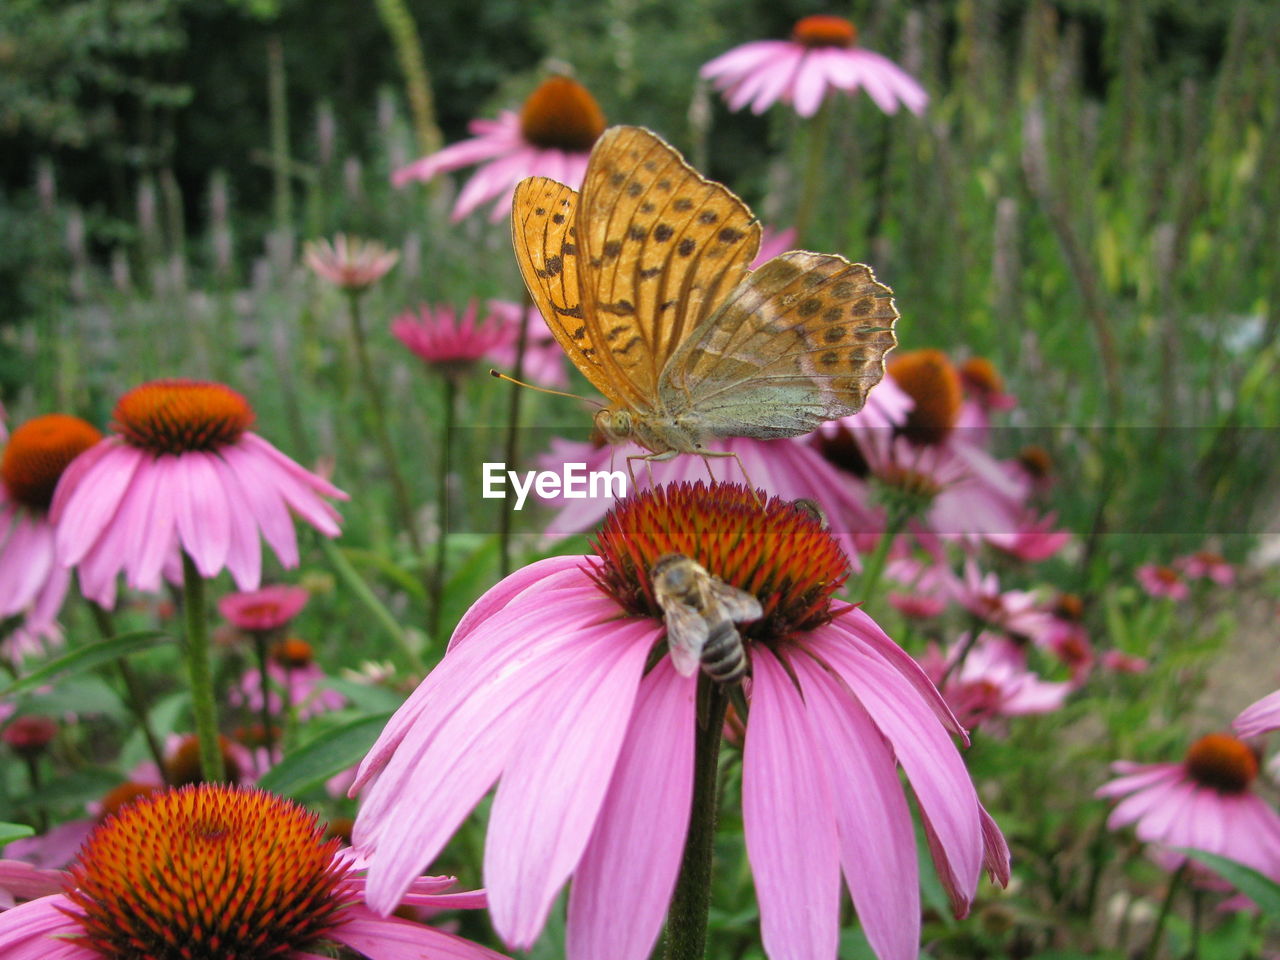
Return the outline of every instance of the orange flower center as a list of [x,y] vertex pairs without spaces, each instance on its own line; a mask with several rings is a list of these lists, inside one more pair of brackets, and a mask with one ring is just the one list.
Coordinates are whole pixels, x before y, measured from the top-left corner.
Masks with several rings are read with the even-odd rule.
[[251,407],[241,394],[222,384],[176,379],[149,382],[131,390],[120,399],[113,414],[113,427],[131,445],[159,454],[178,454],[194,451],[211,451],[236,442],[253,424],[255,416]]
[[974,356],[968,359],[961,367],[959,372],[964,382],[971,390],[982,395],[998,395],[1004,393],[1004,384],[1003,379],[997,371],[991,361],[983,357]]
[[50,414],[29,420],[13,431],[0,462],[0,476],[11,500],[40,513],[47,511],[59,478],[73,459],[101,439],[99,431],[82,419],[62,414]]
[[1162,583],[1169,586],[1175,585],[1180,582],[1181,578],[1180,574],[1175,570],[1167,566],[1156,566],[1153,570],[1153,575]]
[[235,740],[245,746],[253,748],[260,747],[265,747],[268,741],[268,731],[270,734],[270,739],[273,744],[279,744],[283,735],[283,731],[279,726],[272,724],[269,729],[262,723],[257,723],[246,726],[239,727],[234,731]]
[[[167,759],[167,778],[170,783],[177,786],[204,782],[201,768],[198,739],[196,735],[187,735]],[[241,780],[244,774],[234,753],[230,748],[231,743],[225,736],[219,735],[219,744],[223,759],[227,780],[233,782]]]
[[807,47],[851,47],[857,42],[858,32],[856,26],[846,19],[831,15],[810,15],[799,20],[793,27],[792,40]]
[[1189,748],[1184,763],[1187,774],[1199,784],[1226,794],[1238,794],[1246,791],[1259,772],[1258,757],[1251,747],[1242,741],[1228,734],[1214,733],[1201,738]]
[[293,802],[259,791],[220,785],[202,785],[164,792],[132,804],[102,823],[86,841],[70,871],[65,895],[81,911],[73,914],[84,930],[75,940],[106,957],[140,960],[255,958],[286,957],[309,948],[343,922],[349,902],[338,889],[347,869],[333,861],[340,840],[326,840],[317,818]]
[[1207,566],[1218,566],[1226,564],[1225,558],[1219,553],[1211,551],[1200,551],[1194,554],[1194,558],[1201,563]]
[[1052,475],[1053,467],[1052,457],[1043,447],[1036,445],[1029,445],[1021,450],[1017,456],[1018,462],[1033,478],[1044,479]]
[[277,644],[272,651],[271,655],[277,664],[288,669],[296,669],[308,666],[313,660],[313,653],[311,645],[301,639],[289,638]]
[[954,366],[943,352],[935,349],[924,349],[894,355],[887,368],[895,381],[914,401],[914,405],[901,432],[916,444],[937,445],[945,441],[955,424],[963,401],[963,392],[960,377]]
[[665,554],[682,554],[697,562],[711,575],[758,598],[765,615],[742,631],[744,639],[779,641],[795,631],[812,629],[830,620],[829,600],[849,576],[848,562],[836,541],[826,532],[814,511],[774,496],[763,508],[756,494],[741,485],[716,483],[709,487],[700,482],[659,487],[622,501],[606,518],[594,547],[605,563],[593,579],[632,614],[662,618],[663,612],[653,595],[649,569]]
[[1056,600],[1054,612],[1063,619],[1074,621],[1079,621],[1083,619],[1084,606],[1082,598],[1078,595],[1073,593],[1060,593]]
[[829,424],[833,429],[817,433],[817,445],[823,456],[827,461],[857,477],[864,478],[870,473],[870,468],[855,437],[849,429],[842,425]]
[[129,781],[114,788],[105,795],[100,802],[101,810],[99,816],[100,821],[119,813],[127,806],[143,798],[159,792],[163,789],[153,784],[147,784]]
[[588,152],[605,128],[605,118],[599,106],[588,90],[576,81],[564,76],[552,76],[543,82],[525,101],[520,114],[521,131],[525,140],[537,147],[575,152]]

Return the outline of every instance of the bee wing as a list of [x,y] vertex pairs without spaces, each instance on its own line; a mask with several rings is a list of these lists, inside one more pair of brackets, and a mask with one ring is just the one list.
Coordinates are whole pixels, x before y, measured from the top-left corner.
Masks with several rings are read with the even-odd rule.
[[760,619],[763,614],[761,605],[755,596],[714,578],[710,585],[711,596],[724,614],[735,623]]
[[692,607],[678,601],[670,600],[663,605],[669,650],[674,668],[683,676],[692,676],[700,665],[702,651],[706,644],[709,633],[708,624],[702,615]]

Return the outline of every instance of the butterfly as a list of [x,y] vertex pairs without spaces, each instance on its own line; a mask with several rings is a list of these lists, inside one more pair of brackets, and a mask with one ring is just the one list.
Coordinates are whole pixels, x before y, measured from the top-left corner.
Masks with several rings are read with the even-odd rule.
[[544,176],[524,179],[515,190],[512,212],[513,245],[525,283],[557,341],[585,377],[611,402],[594,415],[598,431],[611,443],[639,442],[655,461],[680,454],[721,455],[703,448],[709,438],[740,437],[767,439],[799,435],[860,410],[870,389],[884,376],[884,356],[895,344],[893,291],[876,280],[870,267],[833,255],[792,250],[750,271],[760,245],[760,225],[745,203],[723,185],[703,177],[657,134],[639,126],[607,128],[592,150],[580,193]]

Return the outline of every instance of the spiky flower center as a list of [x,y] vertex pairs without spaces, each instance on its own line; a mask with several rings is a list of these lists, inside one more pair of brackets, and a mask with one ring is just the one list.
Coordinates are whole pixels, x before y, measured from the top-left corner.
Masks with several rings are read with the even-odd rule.
[[537,147],[575,152],[588,152],[605,128],[605,118],[595,99],[583,85],[568,77],[552,76],[543,82],[525,101],[520,114],[521,133],[526,141]]
[[1053,461],[1051,455],[1044,447],[1037,445],[1028,445],[1018,452],[1017,458],[1018,462],[1033,478],[1042,479],[1050,477],[1053,471]]
[[1004,393],[1004,384],[1003,379],[996,369],[993,363],[985,357],[976,356],[968,359],[961,367],[959,372],[965,385],[969,387],[973,392],[985,397],[1000,395]]
[[599,586],[631,614],[661,618],[664,614],[654,597],[649,569],[666,554],[680,554],[691,558],[720,580],[759,599],[764,613],[762,619],[741,631],[746,640],[781,641],[796,631],[809,630],[830,620],[830,598],[849,576],[848,559],[811,508],[774,497],[763,505],[756,493],[739,484],[701,483],[658,487],[625,500],[606,517],[594,547],[605,564],[594,576]]
[[0,463],[0,477],[10,498],[23,506],[42,513],[47,511],[59,480],[67,466],[82,452],[97,443],[101,438],[99,431],[82,419],[62,414],[49,414],[27,421],[12,432]]
[[343,922],[348,902],[338,890],[347,868],[333,860],[341,841],[325,839],[319,819],[291,801],[260,791],[220,785],[201,785],[166,792],[135,802],[101,824],[85,843],[69,876],[66,897],[80,909],[73,914],[85,931],[76,940],[106,957],[134,960],[227,960],[267,960],[305,950]]
[[802,18],[793,26],[792,40],[807,47],[835,47],[846,48],[851,47],[857,42],[858,32],[856,26],[846,19],[832,15],[812,15]]
[[106,794],[100,802],[99,820],[104,820],[120,812],[127,806],[143,798],[160,792],[161,788],[153,784],[129,781],[115,787]]
[[299,669],[310,665],[313,660],[313,651],[311,645],[301,639],[289,638],[275,645],[271,654],[276,663],[287,669]]
[[1064,592],[1058,595],[1055,602],[1054,613],[1062,619],[1079,622],[1083,619],[1084,607],[1082,598],[1078,594]]
[[1237,794],[1245,792],[1258,774],[1259,769],[1258,756],[1248,744],[1228,734],[1214,733],[1201,738],[1189,748],[1184,763],[1187,774],[1198,784],[1225,794]]
[[943,352],[935,349],[924,349],[895,355],[888,365],[888,371],[895,381],[911,398],[914,404],[901,431],[913,442],[923,445],[938,445],[945,441],[956,423],[963,401],[963,391],[960,377],[954,366]]
[[1160,565],[1155,565],[1152,570],[1153,577],[1161,584],[1167,587],[1172,587],[1181,582],[1181,576],[1179,572],[1168,566]]
[[247,400],[239,393],[222,384],[178,379],[153,381],[134,388],[119,399],[113,414],[113,428],[130,444],[157,454],[178,454],[196,451],[211,451],[236,442],[253,425],[255,414]]

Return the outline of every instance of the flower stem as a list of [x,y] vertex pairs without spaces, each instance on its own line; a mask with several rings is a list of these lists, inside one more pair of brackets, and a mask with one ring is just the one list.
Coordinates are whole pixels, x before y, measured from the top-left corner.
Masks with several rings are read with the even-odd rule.
[[267,640],[270,631],[254,630],[252,633],[259,670],[261,702],[260,716],[263,727],[263,742],[269,762],[274,762],[274,740],[269,702],[269,688],[270,682],[268,668],[269,653]]
[[[115,664],[125,688],[125,703],[139,725],[148,749],[163,779],[168,783],[168,777],[164,755],[159,739],[151,725],[141,684],[124,656],[116,659]],[[87,601],[97,627],[104,640],[114,637],[116,633],[110,613],[96,603]]]
[[434,564],[432,569],[429,595],[430,605],[428,631],[433,640],[440,640],[439,631],[441,625],[446,566],[447,543],[450,526],[450,504],[448,481],[451,468],[451,446],[456,417],[458,385],[455,376],[446,374],[443,379],[444,422],[442,428],[439,467],[437,481],[437,519],[438,531]]
[[199,744],[202,779],[211,784],[226,780],[223,759],[219,743],[215,701],[210,663],[209,642],[205,611],[204,582],[189,555],[184,551],[182,556],[184,579],[184,610],[186,621],[186,642],[185,647],[196,732]]
[[423,547],[414,522],[412,505],[407,486],[403,478],[387,423],[384,401],[379,383],[374,374],[368,351],[367,343],[359,307],[360,291],[350,291],[348,298],[350,324],[362,383],[373,410],[373,427],[391,483],[393,496],[402,525],[417,558],[423,555]]
[[859,594],[854,598],[864,606],[868,605],[873,598],[887,564],[888,557],[897,535],[905,524],[906,515],[903,511],[891,508],[888,513],[886,525],[873,552],[865,561],[862,575],[859,585]]
[[809,131],[807,164],[800,203],[795,222],[797,241],[803,243],[808,241],[808,228],[821,188],[825,168],[824,161],[830,133],[832,108],[829,100],[821,105]]
[[717,806],[718,758],[721,735],[728,704],[728,696],[722,685],[710,681],[701,674],[699,680],[707,699],[706,722],[695,731],[694,779],[691,815],[681,867],[667,920],[667,936],[663,960],[701,960],[705,953],[710,899],[711,870]]
[[1169,885],[1157,916],[1147,948],[1144,955],[1145,960],[1155,960],[1157,955],[1167,919],[1171,911],[1173,901],[1189,868],[1189,862],[1184,861],[1171,878]]
[[[508,430],[505,454],[507,469],[512,469],[517,460],[519,449],[519,429],[523,390],[517,387],[510,392],[508,419]],[[500,576],[504,577],[511,571],[511,540],[513,517],[513,508],[510,499],[504,499],[500,520],[499,546],[500,556]],[[526,290],[522,303],[517,336],[515,361],[512,375],[515,380],[522,380],[524,376],[524,366],[528,343],[527,312],[533,301]]]

